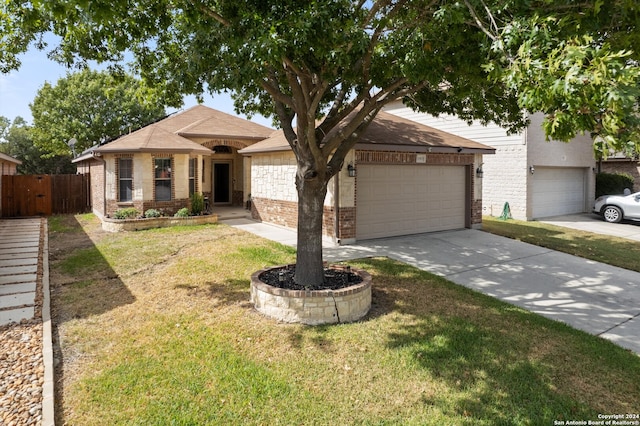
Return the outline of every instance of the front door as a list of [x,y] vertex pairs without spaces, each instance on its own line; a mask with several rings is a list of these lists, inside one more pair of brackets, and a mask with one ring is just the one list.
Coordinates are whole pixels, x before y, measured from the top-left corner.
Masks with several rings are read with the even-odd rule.
[[230,204],[232,200],[231,197],[231,162],[215,162],[213,165],[213,202],[216,204]]

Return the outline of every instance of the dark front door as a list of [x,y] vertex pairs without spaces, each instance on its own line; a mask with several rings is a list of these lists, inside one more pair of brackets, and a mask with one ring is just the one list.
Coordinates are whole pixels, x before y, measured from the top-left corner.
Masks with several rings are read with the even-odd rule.
[[213,183],[214,187],[213,194],[214,203],[225,204],[231,203],[231,163],[214,163],[213,172]]

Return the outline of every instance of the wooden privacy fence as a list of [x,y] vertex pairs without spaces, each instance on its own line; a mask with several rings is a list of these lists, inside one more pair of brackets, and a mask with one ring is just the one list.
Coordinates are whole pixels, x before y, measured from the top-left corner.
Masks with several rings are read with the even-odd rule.
[[89,174],[85,175],[4,175],[1,182],[0,213],[2,218],[38,216],[56,214],[89,212],[91,208]]

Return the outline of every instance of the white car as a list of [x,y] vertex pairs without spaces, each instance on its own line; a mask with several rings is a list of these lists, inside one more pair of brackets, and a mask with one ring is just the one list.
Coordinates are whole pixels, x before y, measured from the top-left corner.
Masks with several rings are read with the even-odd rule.
[[607,195],[599,197],[595,200],[593,211],[595,213],[601,215],[606,222],[617,223],[624,219],[635,220],[640,220],[640,192],[639,192],[620,195]]

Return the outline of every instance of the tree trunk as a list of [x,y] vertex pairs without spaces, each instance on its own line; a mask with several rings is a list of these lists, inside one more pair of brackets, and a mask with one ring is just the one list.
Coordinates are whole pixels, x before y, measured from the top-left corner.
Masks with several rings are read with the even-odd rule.
[[297,247],[297,255],[295,280],[297,284],[308,286],[321,285],[324,281],[322,241],[323,206],[327,190],[328,182],[318,176],[311,179],[303,179],[299,174],[297,178],[298,206]]

